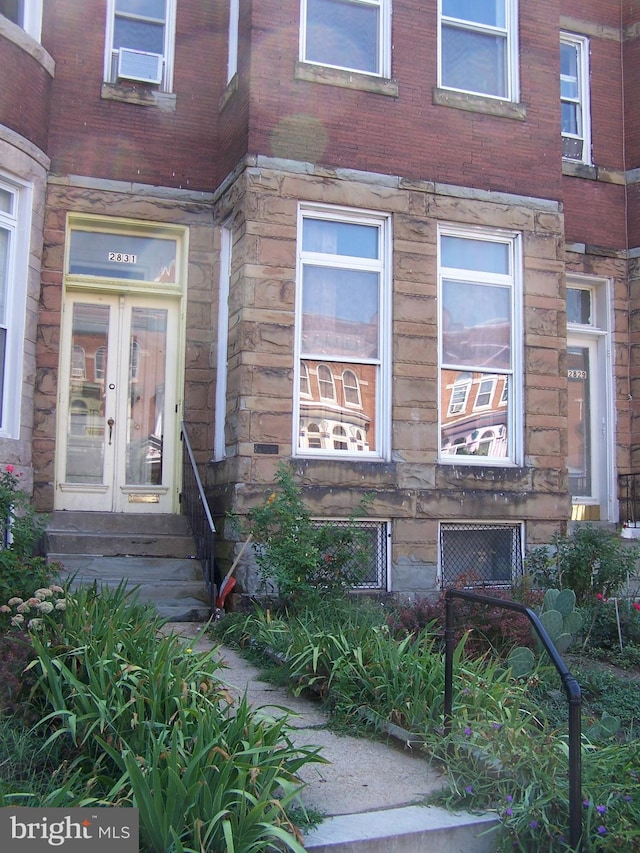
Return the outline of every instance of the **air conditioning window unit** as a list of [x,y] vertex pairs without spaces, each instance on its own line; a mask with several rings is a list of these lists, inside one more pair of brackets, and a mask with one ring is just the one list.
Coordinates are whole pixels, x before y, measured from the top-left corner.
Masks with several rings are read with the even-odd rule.
[[162,79],[163,56],[159,54],[128,49],[120,48],[118,55],[117,79],[126,79],[155,84],[159,84]]

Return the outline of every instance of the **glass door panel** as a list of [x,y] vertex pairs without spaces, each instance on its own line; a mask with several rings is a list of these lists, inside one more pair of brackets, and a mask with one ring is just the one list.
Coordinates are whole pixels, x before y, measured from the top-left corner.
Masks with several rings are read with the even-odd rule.
[[153,302],[133,295],[84,294],[67,298],[63,328],[61,376],[67,379],[61,386],[58,421],[59,447],[57,465],[56,509],[131,512],[174,512],[176,496],[176,443],[178,439],[178,341],[179,305],[177,301],[154,298]]
[[129,354],[127,412],[126,485],[161,485],[163,473],[163,447],[167,336],[167,310],[134,306],[131,316],[128,350]]
[[568,392],[569,396],[568,407],[569,420],[568,431],[568,459],[570,492],[572,497],[591,497],[593,493],[592,438],[592,417],[590,347],[586,346],[568,347]]
[[64,482],[72,484],[104,484],[105,437],[105,393],[106,355],[101,359],[95,357],[98,352],[106,353],[109,335],[110,317],[110,306],[78,302],[73,305],[71,336],[71,356],[69,360],[66,446]]

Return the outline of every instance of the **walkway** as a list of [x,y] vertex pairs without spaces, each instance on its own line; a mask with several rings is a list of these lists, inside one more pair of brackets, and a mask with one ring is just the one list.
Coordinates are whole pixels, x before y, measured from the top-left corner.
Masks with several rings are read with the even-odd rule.
[[[226,667],[221,676],[237,696],[247,695],[249,703],[255,707],[266,707],[271,714],[291,713],[292,741],[297,746],[318,746],[329,764],[304,766],[299,774],[305,783],[300,799],[306,807],[327,816],[317,829],[308,833],[305,839],[306,849],[318,853],[351,851],[395,853],[425,850],[423,843],[429,832],[429,853],[493,853],[492,835],[476,837],[477,833],[487,829],[493,818],[451,814],[440,809],[421,805],[429,795],[440,789],[445,782],[444,777],[432,769],[420,753],[388,743],[338,734],[329,728],[327,716],[317,701],[293,696],[286,688],[273,686],[261,679],[259,670],[230,648],[221,647],[219,653]],[[208,650],[214,645],[199,623],[167,623],[166,630],[182,634],[187,639],[199,638],[193,645],[194,650]],[[438,828],[444,832],[441,848],[433,834]]]

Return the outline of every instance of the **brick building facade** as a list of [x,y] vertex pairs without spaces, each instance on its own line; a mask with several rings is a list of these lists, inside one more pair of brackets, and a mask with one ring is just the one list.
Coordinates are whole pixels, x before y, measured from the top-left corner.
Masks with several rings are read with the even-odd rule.
[[[466,571],[502,583],[521,570],[525,548],[548,541],[571,521],[626,522],[620,478],[638,469],[640,214],[640,124],[635,106],[640,65],[640,11],[629,1],[432,0],[82,0],[0,2],[0,68],[9,83],[0,94],[0,217],[4,366],[0,459],[23,472],[39,508],[179,513],[181,420],[186,424],[218,527],[220,564],[232,559],[238,533],[226,519],[262,500],[280,460],[291,460],[314,516],[341,520],[369,492],[379,570],[374,585],[405,595],[431,593]],[[246,571],[241,582],[251,592],[256,580]]]

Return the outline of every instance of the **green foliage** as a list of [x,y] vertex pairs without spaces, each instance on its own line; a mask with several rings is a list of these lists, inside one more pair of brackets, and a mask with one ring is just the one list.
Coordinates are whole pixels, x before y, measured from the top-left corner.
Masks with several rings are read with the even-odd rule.
[[19,558],[31,556],[34,547],[46,527],[46,518],[37,515],[31,504],[30,497],[20,486],[20,475],[15,473],[13,465],[7,465],[0,475],[0,548],[6,548],[11,551]]
[[[501,818],[501,832],[496,834],[494,850],[559,853],[568,851],[567,828],[569,824],[567,710],[557,674],[551,667],[523,668],[528,677],[515,681],[497,658],[469,659],[461,642],[455,652],[453,724],[449,737],[443,737],[443,658],[437,635],[428,629],[398,636],[386,629],[384,609],[378,607],[376,627],[372,609],[362,618],[357,606],[350,617],[345,606],[334,618],[329,608],[319,616],[315,610],[300,611],[295,616],[257,612],[229,629],[228,637],[239,636],[246,645],[269,647],[271,636],[282,650],[288,633],[290,641],[285,663],[295,688],[307,687],[320,693],[338,720],[363,726],[363,719],[380,730],[386,723],[398,724],[423,740],[427,756],[446,767],[448,785],[440,797],[451,809],[495,810]],[[583,853],[605,853],[622,850],[640,852],[640,743],[633,735],[633,727],[640,714],[640,689],[626,707],[621,695],[630,686],[618,681],[617,691],[602,683],[598,689],[585,680],[592,705],[585,714],[587,735],[583,740],[584,830]],[[570,618],[573,598],[556,592],[546,600],[551,611],[559,606]],[[510,660],[525,657],[527,666],[535,660],[530,649],[519,649]]]
[[[640,646],[640,603],[626,599],[613,600],[598,596],[584,607],[585,623],[589,625],[584,642],[584,649],[590,654],[601,652],[598,657],[608,658],[613,663],[617,662],[614,658],[620,659],[624,650]],[[628,658],[633,661],[633,651]]]
[[[220,677],[222,665],[215,651],[195,653],[175,635],[160,637],[161,622],[150,607],[139,604],[123,583],[117,590],[82,588],[68,598],[60,620],[44,613],[40,629],[30,635],[35,656],[28,668],[34,680],[30,692],[30,707],[39,714],[34,730],[40,732],[46,746],[66,753],[65,776],[38,804],[73,806],[83,804],[134,806],[140,809],[141,851],[172,853],[207,850],[224,850],[242,853],[277,850],[304,851],[286,811],[301,787],[296,774],[305,763],[321,760],[313,747],[295,748],[290,741],[288,719],[275,720],[249,708],[243,700],[236,706]],[[32,805],[39,792],[34,787],[5,794],[4,803]]]
[[[337,597],[363,580],[371,555],[371,542],[367,535],[354,524],[345,526],[314,521],[303,501],[300,488],[295,482],[290,468],[282,462],[275,476],[276,489],[262,503],[247,514],[248,528],[259,548],[256,559],[263,579],[268,589],[274,586],[283,602],[302,606],[312,601],[316,602],[327,596]],[[351,517],[351,521],[366,514],[366,507],[370,500],[365,497]]]
[[587,524],[576,527],[570,535],[556,534],[553,538],[551,550],[545,546],[532,549],[526,560],[526,569],[536,582],[546,588],[554,587],[560,590],[571,589],[575,592],[577,604],[581,606],[598,594],[606,598],[616,595],[626,581],[629,575],[633,575],[640,553],[637,548],[624,545],[616,535],[604,529]]

